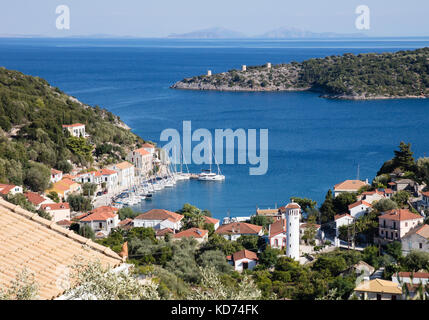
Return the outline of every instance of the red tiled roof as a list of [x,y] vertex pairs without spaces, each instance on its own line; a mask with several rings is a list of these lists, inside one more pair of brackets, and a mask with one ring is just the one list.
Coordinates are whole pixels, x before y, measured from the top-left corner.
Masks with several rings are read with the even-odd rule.
[[204,217],[205,223],[214,224],[216,224],[220,221],[219,220],[211,217],[205,216]]
[[127,218],[123,220],[118,223],[118,225],[123,226],[133,222],[134,221],[130,218]]
[[135,220],[159,220],[163,221],[169,219],[170,221],[177,222],[183,219],[184,216],[167,210],[161,209],[152,209],[136,217]]
[[425,192],[422,191],[421,194],[426,197],[429,197],[429,191]]
[[62,171],[51,168],[51,174],[58,175],[56,174],[61,174],[62,172]]
[[367,183],[363,181],[359,180],[346,180],[342,182],[337,184],[334,186],[334,190],[344,190],[357,191],[362,187],[367,185]]
[[296,203],[290,203],[286,205],[285,208],[288,209],[300,209],[301,207]]
[[71,226],[72,222],[69,220],[65,219],[57,222],[55,223],[61,226]]
[[12,189],[16,187],[15,185],[0,184],[0,190],[1,188],[0,194],[7,195],[10,191]]
[[70,209],[69,203],[65,202],[63,203],[58,203],[44,204],[40,207],[44,210],[51,211],[57,210],[61,210]]
[[255,225],[247,223],[241,222],[234,222],[225,225],[221,225],[215,232],[215,233],[220,234],[258,234],[262,230],[262,226]]
[[174,234],[174,230],[173,230],[170,228],[166,228],[159,230],[156,232],[156,236],[165,236],[167,233]]
[[270,238],[275,236],[279,234],[287,231],[287,223],[286,219],[279,219],[270,225],[269,230],[269,236]]
[[80,123],[76,123],[74,124],[66,125],[62,125],[63,128],[72,127],[86,126],[85,125]]
[[36,205],[36,206],[45,201],[47,200],[38,194],[33,192],[27,192],[24,194],[28,201],[30,202],[34,205]]
[[144,155],[148,155],[151,153],[149,152],[145,149],[144,148],[140,148],[135,150],[132,152],[139,153],[144,156]]
[[115,211],[116,212],[120,210],[118,209],[113,207],[103,206],[97,208],[90,212],[90,214],[79,220],[83,222],[94,221],[105,221],[110,218],[114,218],[116,215]]
[[373,206],[369,203],[365,201],[361,200],[349,205],[348,208],[349,210],[355,207],[360,205],[364,205],[368,207],[372,207]]
[[385,194],[392,194],[393,192],[393,190],[389,188],[386,188],[384,191]]
[[346,216],[351,217],[349,218],[353,218],[350,214],[346,213],[342,213],[344,214],[339,214],[334,216],[334,220],[337,220]]
[[102,169],[97,172],[102,175],[110,175],[115,174],[118,172],[116,171],[105,168]]
[[399,272],[397,275],[400,277],[410,277],[412,274],[413,278],[429,278],[429,273],[425,272]]
[[385,219],[399,221],[412,220],[419,219],[423,219],[423,217],[417,214],[415,214],[411,212],[407,209],[394,209],[384,213],[384,214],[379,217],[379,219]]
[[201,229],[197,228],[192,228],[185,230],[173,235],[174,238],[181,238],[183,237],[188,238],[192,237],[197,238],[203,238],[207,235],[208,231],[208,230]]
[[232,255],[232,259],[235,261],[237,261],[246,258],[250,260],[258,260],[257,254],[254,252],[245,249],[237,252],[236,252]]
[[147,143],[146,143],[141,146],[144,148],[155,148],[155,146],[151,144]]

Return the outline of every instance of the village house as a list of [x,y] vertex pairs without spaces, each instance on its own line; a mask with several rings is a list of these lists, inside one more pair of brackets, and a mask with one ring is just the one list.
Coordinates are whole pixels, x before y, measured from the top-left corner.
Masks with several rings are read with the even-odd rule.
[[63,178],[63,179],[53,184],[53,185],[50,189],[46,190],[46,194],[48,194],[51,192],[56,192],[62,199],[66,200],[69,195],[73,193],[77,193],[81,191],[81,185],[78,183],[68,178]]
[[50,181],[53,183],[55,183],[61,180],[62,180],[63,176],[63,172],[62,171],[51,168],[51,172]]
[[204,215],[203,218],[204,216],[204,223],[209,224],[213,224],[214,228],[214,230],[217,230],[219,228],[219,224],[220,220],[210,217]]
[[429,253],[429,225],[425,224],[420,224],[422,225],[418,225],[410,230],[402,237],[401,241],[402,247],[402,252],[404,256],[411,252],[411,250],[416,250],[423,251]]
[[348,273],[353,272],[356,276],[356,285],[358,285],[363,281],[368,281],[370,280],[370,276],[375,272],[375,268],[363,261],[359,261],[359,262],[350,267],[347,272]]
[[62,221],[57,221],[56,224],[66,229],[70,229],[70,228],[73,223],[72,221],[68,220],[60,220]]
[[151,227],[157,230],[168,228],[177,231],[181,229],[183,225],[182,219],[183,221],[184,216],[167,210],[161,209],[152,209],[134,218],[134,227],[143,227],[147,228]]
[[334,186],[334,195],[336,198],[339,194],[344,193],[356,193],[360,190],[359,189],[365,186],[369,186],[368,181],[354,180],[346,180],[340,183],[339,183]]
[[334,218],[334,228],[336,232],[336,236],[338,239],[339,235],[339,231],[341,226],[346,226],[351,224],[354,222],[354,218],[349,214],[348,213],[344,213],[344,214],[335,215]]
[[112,207],[107,206],[103,206],[95,209],[91,211],[83,217],[81,215],[79,218],[79,224],[82,228],[85,225],[89,225],[94,232],[107,236],[109,235],[112,229],[118,227],[119,221],[119,217],[117,213],[119,209]]
[[402,300],[402,289],[397,283],[390,281],[379,279],[373,279],[375,280],[364,281],[355,288],[354,292],[360,300]]
[[118,184],[119,190],[123,190],[128,189],[134,186],[135,182],[135,174],[134,167],[130,162],[126,161],[119,163],[111,166],[108,168],[117,172],[118,180]]
[[379,221],[379,228],[378,237],[375,239],[376,243],[387,243],[393,241],[400,241],[404,235],[419,224],[422,224],[424,219],[423,217],[417,214],[412,213],[407,209],[394,209],[389,211],[388,211],[378,217]]
[[51,216],[52,220],[52,221],[57,222],[63,220],[70,220],[71,216],[70,215],[70,208],[69,203],[65,202],[63,203],[55,203],[43,204],[41,205],[41,209],[45,211]]
[[[419,295],[419,287],[424,287],[428,284],[429,280],[429,273],[425,272],[399,272],[392,275],[392,282],[396,283],[399,285],[403,285],[405,284],[408,290],[408,297],[412,299],[420,298]],[[428,293],[425,293],[426,299],[428,299]],[[425,292],[424,288],[422,291]],[[404,294],[404,298],[406,298]]]
[[257,216],[263,216],[274,219],[275,220],[279,220],[286,217],[284,217],[284,212],[282,213],[280,209],[274,208],[276,209],[267,208],[269,209],[261,209],[257,208],[256,213]]
[[144,148],[140,148],[129,152],[127,156],[126,160],[130,162],[135,166],[136,174],[137,174],[144,177],[150,175],[153,169],[153,155]]
[[133,219],[129,218],[125,218],[127,219],[121,220],[118,224],[118,228],[125,230],[129,230],[133,228]]
[[119,190],[118,189],[118,175],[117,171],[108,169],[107,168],[103,168],[95,173],[95,183],[101,186],[102,186],[104,182],[106,189],[110,192]]
[[236,252],[230,256],[227,256],[228,263],[232,265],[236,271],[240,272],[248,269],[252,271],[257,264],[258,260],[257,254],[254,252],[245,249],[240,251]]
[[429,191],[423,192],[422,190],[421,194],[422,196],[422,200],[418,203],[418,207],[419,205],[421,211],[428,210],[429,208]]
[[403,190],[408,191],[414,196],[418,196],[418,184],[414,181],[410,179],[399,179],[401,180],[392,181],[389,185],[393,187],[392,188],[394,192],[402,191]]
[[369,203],[365,201],[361,200],[349,205],[348,207],[350,215],[355,219],[357,219],[365,215],[371,211],[372,207],[373,206]]
[[69,132],[71,136],[78,137],[87,137],[85,130],[85,126],[84,124],[76,123],[77,124],[65,125],[62,126],[64,131],[66,132],[67,131]]
[[36,209],[37,210],[39,210],[42,205],[47,204],[51,204],[55,202],[50,199],[50,198],[37,194],[39,193],[31,192],[28,192],[24,193],[24,195],[27,199]]
[[280,249],[282,249],[286,247],[287,232],[287,226],[286,219],[280,219],[269,225],[268,240],[269,245],[273,248]]
[[1,229],[0,238],[2,245],[2,254],[0,254],[0,287],[7,290],[19,274],[24,270],[31,274],[37,286],[37,299],[45,300],[60,299],[68,299],[63,296],[69,285],[74,285],[67,281],[72,266],[82,259],[86,262],[94,262],[99,261],[103,267],[118,268],[125,266],[125,259],[114,252],[109,248],[96,243],[41,217],[36,213],[29,212],[0,198],[0,221]]
[[359,202],[361,200],[372,205],[374,201],[379,201],[379,200],[387,198],[384,189],[383,191],[377,190],[373,190],[375,191],[370,191],[364,192],[360,195],[357,197]]
[[262,226],[255,225],[247,223],[241,222],[231,222],[233,223],[225,224],[221,225],[215,232],[217,234],[222,235],[225,239],[233,241],[237,240],[240,236],[245,235],[249,235],[262,236],[263,234]]
[[198,243],[202,243],[208,240],[208,230],[201,229],[197,228],[191,228],[177,233],[173,235],[173,240],[180,240],[183,238],[191,238],[195,239]]
[[156,149],[154,145],[148,143],[144,143],[142,146],[142,148],[143,148],[154,156],[155,156],[156,152]]
[[9,184],[0,184],[0,194],[4,195],[8,195],[9,194],[14,195],[18,193],[23,193],[23,190],[21,186],[17,186]]
[[165,237],[167,234],[174,235],[174,230],[169,228],[163,228],[165,229],[160,229],[156,231],[156,239],[161,240],[161,239],[165,239]]
[[90,171],[88,172],[80,173],[78,174],[74,177],[69,177],[73,180],[79,183],[83,184],[87,183],[91,183],[96,184],[96,180],[95,176],[97,172],[98,171]]

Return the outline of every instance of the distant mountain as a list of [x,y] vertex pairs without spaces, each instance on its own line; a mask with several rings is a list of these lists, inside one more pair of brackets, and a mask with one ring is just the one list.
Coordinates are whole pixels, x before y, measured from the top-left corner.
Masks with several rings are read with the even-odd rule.
[[219,27],[214,28],[210,28],[191,32],[182,34],[172,34],[167,37],[170,38],[177,38],[198,39],[224,39],[243,38],[248,37],[242,33]]
[[345,38],[354,37],[352,38],[361,37],[367,37],[367,35],[360,33],[345,34],[330,32],[324,32],[320,33],[303,30],[295,28],[281,27],[282,28],[275,29],[267,32],[254,38],[258,38],[278,39],[293,38]]

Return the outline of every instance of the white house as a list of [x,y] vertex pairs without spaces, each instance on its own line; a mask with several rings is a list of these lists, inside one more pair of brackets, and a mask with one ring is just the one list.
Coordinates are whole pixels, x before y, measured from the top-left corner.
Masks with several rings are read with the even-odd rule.
[[133,224],[135,228],[136,227],[154,228],[156,230],[161,230],[167,228],[177,231],[181,229],[183,224],[182,219],[183,221],[184,216],[167,210],[161,209],[152,209],[134,218]]
[[145,148],[141,148],[129,152],[127,156],[126,160],[130,162],[134,165],[136,170],[139,175],[144,176],[150,175],[153,169],[153,155],[150,151],[149,153]]
[[424,210],[429,209],[429,192],[421,192],[422,196],[422,199],[419,204],[420,208],[420,210]]
[[100,185],[105,182],[106,186],[106,187],[109,191],[109,192],[113,190],[113,191],[118,190],[118,172],[114,170],[106,169],[108,168],[103,168],[95,173],[95,183]]
[[258,258],[256,253],[245,249],[240,251],[239,251],[230,256],[227,256],[228,263],[229,263],[233,266],[235,270],[240,272],[247,269],[252,270],[257,264]]
[[402,249],[403,254],[406,255],[412,251],[410,250],[416,250],[423,251],[429,253],[429,225],[425,224],[422,224],[415,227],[405,234],[401,239]]
[[363,216],[368,213],[372,209],[372,205],[369,203],[363,200],[361,200],[349,205],[348,208],[351,216],[355,219],[357,219]]
[[120,190],[123,190],[131,188],[135,183],[135,174],[134,167],[130,162],[126,161],[110,166],[109,169],[116,171],[118,175],[118,185]]
[[147,143],[146,143],[142,145],[142,149],[143,148],[154,156],[156,151],[156,149],[154,145]]
[[363,200],[368,203],[372,205],[373,203],[373,202],[381,200],[386,198],[386,195],[384,191],[374,190],[375,191],[371,191],[363,192],[359,197],[358,195],[358,200]]
[[76,123],[77,124],[65,125],[62,126],[64,131],[68,131],[69,132],[71,136],[78,137],[87,137],[85,130],[85,126],[84,124]]
[[361,300],[398,300],[402,299],[402,290],[399,284],[390,281],[379,279],[374,279],[369,281],[364,281],[354,289],[355,295]]
[[393,241],[400,241],[410,230],[418,225],[423,223],[424,219],[423,217],[417,214],[412,213],[407,209],[395,209],[388,211],[378,217],[379,221],[379,233],[376,242],[383,243],[387,243]]
[[[408,295],[410,299],[416,299],[423,292],[425,296],[426,301],[429,297],[428,293],[425,292],[424,287],[428,285],[429,281],[429,273],[425,272],[399,272],[392,275],[392,282],[396,283],[399,285],[406,285],[408,290]],[[422,289],[420,293],[419,287]]]
[[222,225],[214,232],[217,234],[222,235],[225,239],[234,241],[238,239],[242,235],[250,235],[261,236],[263,235],[262,226],[255,225],[247,223],[241,222],[234,222]]
[[346,226],[353,223],[354,219],[350,214],[346,213],[338,215],[336,215],[334,216],[334,220],[336,233],[336,237],[339,237],[339,230],[341,226]]
[[30,203],[32,203],[34,207],[38,210],[42,205],[47,204],[52,204],[55,202],[51,200],[51,199],[44,196],[39,195],[38,193],[30,192],[26,192],[24,195]]
[[269,245],[273,248],[282,249],[286,247],[287,235],[287,223],[286,219],[280,219],[269,225],[269,230],[268,239]]
[[61,180],[62,180],[63,176],[63,172],[62,171],[51,168],[51,174],[50,181],[53,183],[55,183]]
[[57,222],[64,220],[70,220],[70,208],[69,203],[66,202],[62,203],[58,203],[42,204],[40,208],[50,214],[52,221]]
[[217,230],[219,228],[219,224],[220,220],[210,217],[204,215],[204,222],[208,224],[213,224],[214,228],[214,230]]
[[18,193],[22,193],[23,191],[22,187],[20,186],[4,184],[0,184],[0,194],[6,195],[9,194],[14,195]]
[[103,206],[95,209],[88,214],[82,218],[80,218],[79,223],[81,227],[85,225],[89,225],[94,232],[102,232],[106,237],[110,233],[112,229],[116,228],[119,224],[118,209],[113,207]]

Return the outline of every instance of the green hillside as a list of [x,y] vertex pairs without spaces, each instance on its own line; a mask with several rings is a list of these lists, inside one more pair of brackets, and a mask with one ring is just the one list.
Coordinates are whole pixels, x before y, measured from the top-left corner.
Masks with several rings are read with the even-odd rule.
[[[19,72],[0,68],[0,182],[31,185],[31,174],[37,172],[46,172],[45,168],[55,168],[67,172],[71,169],[70,160],[74,166],[83,168],[95,165],[103,165],[117,161],[124,158],[128,150],[144,143],[143,139],[130,132],[129,128],[114,114],[97,106],[93,107],[83,104],[76,99],[67,95],[57,88],[52,87],[43,79],[26,75]],[[62,124],[82,123],[86,125],[86,132],[91,136],[87,139],[70,137],[63,132]]]

